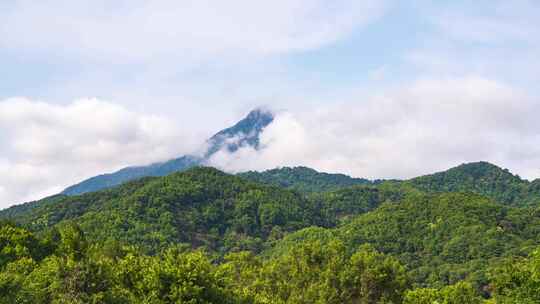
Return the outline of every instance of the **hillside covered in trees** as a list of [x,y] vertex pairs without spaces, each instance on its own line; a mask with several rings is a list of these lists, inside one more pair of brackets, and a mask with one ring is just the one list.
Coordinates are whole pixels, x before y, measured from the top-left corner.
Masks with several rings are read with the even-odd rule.
[[447,171],[404,181],[372,181],[322,173],[303,167],[274,169],[260,173],[250,172],[234,176],[212,168],[200,167],[162,177],[150,177],[132,181],[110,189],[73,196],[59,195],[0,211],[3,222],[0,227],[0,303],[427,303],[538,303],[540,291],[540,211],[537,181],[529,182],[491,164],[481,162],[462,165]]

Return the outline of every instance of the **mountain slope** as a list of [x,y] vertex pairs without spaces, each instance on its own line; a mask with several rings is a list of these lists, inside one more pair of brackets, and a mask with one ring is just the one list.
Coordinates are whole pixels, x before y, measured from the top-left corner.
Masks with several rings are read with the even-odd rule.
[[469,193],[442,193],[438,194],[422,194],[409,196],[397,203],[388,203],[382,205],[374,211],[359,216],[348,224],[338,229],[338,234],[352,247],[368,243],[373,245],[382,252],[397,256],[413,270],[412,275],[417,282],[452,284],[462,279],[469,279],[478,284],[482,284],[489,264],[500,257],[519,255],[539,244],[540,214],[532,209],[508,207],[495,203],[480,195]]
[[104,242],[109,239],[121,240],[156,252],[174,243],[187,243],[194,247],[204,246],[214,251],[223,252],[235,249],[260,250],[267,240],[281,238],[283,234],[313,225],[325,227],[334,227],[346,219],[374,209],[386,200],[401,197],[401,190],[397,187],[382,187],[359,185],[322,193],[307,195],[280,187],[258,183],[211,168],[195,167],[163,177],[145,177],[103,190],[74,196],[60,195],[16,206],[0,211],[0,219],[8,219],[35,231],[45,230],[67,221],[76,221],[92,241]]
[[61,193],[67,195],[76,195],[108,188],[136,179],[147,176],[163,176],[178,171],[184,170],[195,166],[201,163],[202,159],[192,156],[184,156],[162,163],[157,163],[146,166],[128,167],[120,170],[113,173],[100,175],[90,178],[67,188]]
[[281,256],[303,243],[319,242],[320,246],[339,240],[348,247],[350,252],[367,245],[383,253],[396,257],[407,267],[410,277],[415,284],[438,288],[465,280],[471,282],[479,291],[486,290],[487,278],[490,267],[499,263],[506,258],[524,256],[540,244],[540,209],[511,207],[496,203],[484,196],[471,193],[436,193],[428,194],[417,191],[409,191],[395,197],[389,196],[384,203],[368,212],[362,213],[332,229],[313,227],[306,228],[287,235],[273,247],[264,252],[264,256]]
[[90,240],[103,242],[109,239],[121,240],[129,244],[136,245],[154,252],[178,243],[187,243],[194,247],[204,246],[212,250],[221,251],[240,249],[259,250],[263,242],[273,234],[293,231],[313,224],[314,215],[308,201],[299,194],[284,189],[256,184],[212,168],[198,167],[163,177],[149,177],[126,183],[118,187],[76,196],[61,195],[42,202],[30,210],[17,214],[8,210],[1,213],[0,217],[6,217],[25,226],[34,231],[40,231],[68,221],[77,222]]
[[251,146],[257,149],[259,148],[259,136],[263,129],[273,121],[273,114],[267,110],[257,109],[252,111],[243,119],[233,126],[219,132],[207,140],[207,151],[201,156],[187,155],[161,163],[157,163],[145,166],[128,167],[112,173],[92,177],[65,189],[61,194],[74,195],[95,191],[112,187],[128,181],[147,176],[164,176],[174,172],[181,171],[199,165],[203,165],[212,155],[221,150],[225,149],[230,152],[235,152],[239,147],[246,146]]
[[[124,247],[114,241],[103,244],[90,241],[76,224],[66,223],[53,230],[34,233],[0,221],[0,303],[7,303],[171,303],[330,303],[401,303],[405,304],[432,303],[538,303],[540,289],[538,283],[540,250],[530,250],[538,241],[538,215],[524,209],[499,206],[480,196],[460,193],[419,195],[404,198],[400,204],[388,203],[339,229],[307,228],[288,235],[263,255],[256,255],[251,252],[232,253],[221,259],[174,244],[169,248],[154,255],[146,255],[134,247]],[[523,253],[533,251],[529,258],[523,259]],[[149,184],[161,179],[144,179]],[[374,249],[380,247],[387,255]]]

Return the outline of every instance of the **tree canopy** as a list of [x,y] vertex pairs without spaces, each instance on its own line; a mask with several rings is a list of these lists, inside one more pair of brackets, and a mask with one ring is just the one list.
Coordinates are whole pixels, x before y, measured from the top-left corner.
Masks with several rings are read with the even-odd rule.
[[339,182],[320,187],[318,176],[303,189],[288,185],[291,176],[286,177],[283,185],[227,174],[212,168],[196,168],[162,177],[143,178],[106,190],[75,196],[58,195],[0,212],[0,286],[0,303],[407,303],[540,303],[540,206],[534,203],[537,181],[528,182],[484,163],[452,169],[445,173],[406,181],[389,181],[338,186]]

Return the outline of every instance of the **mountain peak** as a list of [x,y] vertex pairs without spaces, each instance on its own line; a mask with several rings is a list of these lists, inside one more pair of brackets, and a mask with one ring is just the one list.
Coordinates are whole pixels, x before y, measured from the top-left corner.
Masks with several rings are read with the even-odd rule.
[[449,176],[458,177],[462,179],[466,178],[469,179],[483,179],[481,178],[494,179],[504,177],[504,178],[518,181],[520,180],[519,176],[512,174],[508,169],[504,169],[496,165],[486,161],[479,161],[475,162],[464,163],[460,165],[456,166],[444,171],[431,174],[416,178],[414,180],[430,178],[444,178]]
[[524,191],[528,186],[528,181],[522,179],[518,176],[511,173],[508,169],[504,169],[488,162],[482,161],[479,162],[465,163],[445,171],[419,177],[411,179],[410,182],[418,188],[424,191],[433,192],[454,192],[458,191],[465,192],[472,192],[488,196],[501,203],[514,204],[525,204],[527,199],[524,195]]
[[274,119],[273,113],[262,106],[251,111],[248,115],[233,126],[219,132],[207,140],[208,147],[204,155],[186,155],[164,162],[157,163],[145,166],[128,167],[112,173],[99,175],[85,180],[67,188],[61,193],[71,195],[75,195],[112,187],[120,184],[124,182],[147,176],[163,176],[175,172],[185,170],[192,167],[204,164],[212,155],[221,150],[225,149],[229,152],[234,152],[242,147],[248,146],[259,149],[259,136],[265,127],[269,125]]
[[273,120],[274,116],[273,112],[267,108],[263,107],[258,107],[249,112],[249,113],[245,118],[246,120],[255,121],[262,123],[268,122],[272,120]]
[[274,115],[272,111],[268,109],[262,107],[258,107],[249,112],[247,116],[238,122],[233,126],[222,131],[215,135],[227,133],[228,134],[240,133],[239,132],[246,134],[252,133],[254,131],[260,132],[265,127],[272,123],[274,119]]
[[508,169],[504,169],[496,165],[486,161],[480,161],[476,162],[465,163],[453,168],[446,171],[449,172],[458,172],[462,175],[469,176],[475,178],[480,178],[488,176],[496,175],[503,176],[510,179],[519,179],[519,177],[511,173],[510,173]]
[[240,148],[246,146],[250,146],[256,149],[259,149],[259,136],[262,132],[264,128],[272,123],[274,119],[274,114],[270,110],[260,107],[251,111],[248,115],[233,126],[217,133],[208,140],[208,148],[205,157],[209,157],[219,151],[225,149],[229,152],[234,152]]

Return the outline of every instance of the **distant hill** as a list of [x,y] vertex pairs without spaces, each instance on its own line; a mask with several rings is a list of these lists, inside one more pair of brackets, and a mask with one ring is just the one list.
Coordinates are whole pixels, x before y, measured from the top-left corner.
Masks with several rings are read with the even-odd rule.
[[507,170],[487,162],[475,162],[461,165],[442,172],[415,178],[408,181],[416,187],[424,191],[433,192],[471,192],[485,195],[501,203],[513,205],[531,205],[540,203],[540,186],[538,181],[531,182],[522,179],[518,176],[511,173]]
[[254,181],[271,185],[297,190],[303,192],[321,192],[328,191],[355,185],[369,185],[377,183],[381,181],[372,181],[362,178],[355,178],[342,174],[334,174],[319,172],[313,169],[306,167],[300,166],[298,167],[285,167],[268,170],[261,172],[253,171],[237,174],[241,177]]
[[540,179],[530,182],[521,178],[502,168],[488,162],[474,162],[457,166],[444,171],[407,180],[370,180],[362,178],[354,178],[344,174],[333,174],[321,172],[305,167],[286,167],[273,169],[260,172],[250,171],[237,174],[243,178],[262,183],[299,191],[303,193],[311,193],[332,191],[358,185],[373,186],[391,183],[410,186],[425,192],[470,192],[487,196],[501,203],[511,205],[535,205],[540,203]]
[[163,176],[199,165],[203,165],[212,155],[221,150],[225,149],[230,152],[234,152],[239,148],[245,146],[250,146],[259,149],[259,136],[263,129],[271,123],[274,118],[272,113],[266,110],[261,109],[257,109],[252,111],[243,119],[231,127],[223,130],[219,132],[206,141],[207,149],[202,156],[192,155],[186,155],[164,162],[157,163],[146,166],[142,166],[128,167],[112,173],[95,176],[67,188],[61,194],[74,195],[95,191],[112,187],[128,181],[147,176]]

